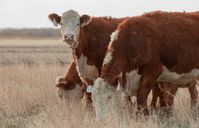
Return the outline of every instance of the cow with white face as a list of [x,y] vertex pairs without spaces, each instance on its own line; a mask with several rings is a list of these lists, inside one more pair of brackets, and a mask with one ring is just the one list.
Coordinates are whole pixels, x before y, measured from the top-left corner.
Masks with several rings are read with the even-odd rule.
[[83,83],[84,96],[86,97],[86,102],[91,104],[91,98],[92,86],[95,79],[99,77],[103,61],[110,38],[111,33],[116,29],[118,24],[122,22],[126,18],[115,19],[117,18],[103,17],[91,17],[88,15],[79,15],[75,10],[71,10],[64,12],[61,17],[57,14],[53,13],[49,15],[49,19],[52,21],[55,26],[59,26],[62,34],[63,41],[67,43],[73,51],[73,61],[70,66],[69,70],[64,77],[60,77],[56,80],[58,81],[57,85],[59,92],[60,97],[66,91],[64,90],[69,88],[66,86],[70,86],[69,91],[72,87],[71,86],[76,86],[70,83],[72,82],[76,83],[79,78]]
[[[149,93],[155,85],[159,82],[167,83],[168,86],[174,86],[174,88],[179,87],[179,85],[188,85],[195,86],[194,82],[199,79],[199,28],[199,13],[182,13],[152,12],[136,17],[129,18],[121,23],[113,35],[113,40],[111,40],[107,52],[102,68],[100,77],[95,82],[93,89],[92,96],[93,104],[95,107],[96,116],[98,120],[105,120],[110,116],[109,112],[114,106],[110,104],[110,98],[115,91],[118,80],[121,84],[121,90],[128,95],[136,91],[138,113],[145,114],[149,114],[147,101]],[[198,94],[193,92],[194,98]],[[197,91],[194,86],[194,91]],[[168,101],[164,102],[168,104]],[[125,81],[129,79],[130,81]],[[166,93],[166,98],[168,97]]]
[[56,26],[60,25],[61,33],[62,33],[63,41],[69,44],[71,48],[76,49],[78,46],[78,40],[80,31],[80,27],[82,27],[90,22],[92,18],[87,15],[80,16],[77,12],[73,10],[68,10],[70,11],[65,12],[61,17],[56,14],[51,14],[49,15],[49,19],[53,22],[54,26]]

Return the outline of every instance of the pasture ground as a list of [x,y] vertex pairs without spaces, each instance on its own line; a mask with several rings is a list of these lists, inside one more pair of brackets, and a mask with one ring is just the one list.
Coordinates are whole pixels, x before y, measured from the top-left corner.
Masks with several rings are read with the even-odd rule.
[[137,128],[199,128],[199,114],[196,112],[191,112],[190,107],[190,97],[187,89],[180,89],[177,94],[175,100],[174,115],[168,119],[155,114],[148,117],[137,119],[135,114],[130,118],[126,118],[124,113],[124,120],[115,116],[105,124],[102,124],[95,121],[93,112],[88,112],[83,110],[83,106],[80,101],[80,97],[78,95],[78,90],[74,90],[67,93],[65,97],[66,102],[60,102],[56,96],[55,79],[58,75],[63,75],[71,58],[70,49],[60,40],[50,40],[46,39],[42,40],[20,39],[1,39],[0,42],[0,128],[95,128],[99,128],[103,127],[112,128],[126,127]]

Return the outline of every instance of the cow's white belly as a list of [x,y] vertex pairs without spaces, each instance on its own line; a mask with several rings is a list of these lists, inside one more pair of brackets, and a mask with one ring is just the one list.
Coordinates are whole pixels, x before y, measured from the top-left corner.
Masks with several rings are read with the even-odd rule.
[[138,88],[139,88],[140,78],[141,80],[141,75],[138,74],[138,70],[134,70],[128,73],[126,73],[126,84],[124,88],[122,90],[123,93],[128,96],[136,96]]
[[162,82],[166,82],[176,84],[186,84],[192,82],[194,80],[195,80],[199,79],[199,69],[194,69],[189,72],[190,73],[185,73],[179,74],[175,72],[171,72],[165,67],[163,67],[163,71],[158,78],[157,81]]
[[93,65],[89,65],[87,64],[87,60],[88,60],[86,56],[81,55],[79,59],[78,60],[76,56],[76,62],[78,74],[79,74],[80,78],[84,80],[85,78],[89,78],[89,79],[94,81],[96,79],[100,76],[99,75],[97,67]]

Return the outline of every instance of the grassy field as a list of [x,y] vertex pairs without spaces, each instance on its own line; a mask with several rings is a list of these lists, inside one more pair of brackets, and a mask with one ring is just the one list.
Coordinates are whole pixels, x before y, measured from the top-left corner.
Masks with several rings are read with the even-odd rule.
[[168,119],[158,115],[154,114],[148,117],[136,119],[135,112],[131,118],[128,117],[128,113],[124,113],[122,117],[118,117],[115,115],[106,123],[100,123],[95,121],[93,112],[89,112],[84,110],[80,100],[78,88],[65,94],[65,102],[60,102],[57,97],[56,94],[55,80],[56,76],[64,74],[68,64],[71,59],[71,52],[69,48],[59,40],[21,40],[17,39],[13,40],[4,40],[0,40],[0,128],[99,128],[103,127],[112,128],[129,128],[127,127],[136,128],[199,128],[199,114],[190,111],[190,101],[189,94],[187,89],[180,89],[177,94],[175,101],[174,113],[173,116]]
[[69,48],[60,40],[50,40],[46,39],[42,40],[27,40],[14,39],[16,40],[1,39],[0,42],[0,65],[6,65],[25,64],[57,64],[57,63],[61,64],[65,64],[70,62],[71,54],[70,55],[71,52]]

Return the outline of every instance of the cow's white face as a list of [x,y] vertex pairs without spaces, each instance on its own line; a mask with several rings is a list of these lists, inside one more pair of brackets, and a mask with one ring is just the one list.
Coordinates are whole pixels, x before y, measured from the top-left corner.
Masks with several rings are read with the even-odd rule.
[[97,120],[101,121],[105,121],[108,117],[109,112],[110,114],[111,109],[115,108],[111,105],[110,99],[112,96],[112,91],[110,85],[101,78],[98,78],[95,82],[93,87],[92,98],[93,104],[95,109],[96,115]]
[[78,40],[80,29],[80,17],[78,13],[74,11],[70,10],[70,11],[65,12],[61,17],[60,27],[64,43],[65,42],[66,42],[72,47],[76,48],[78,45]]
[[54,26],[56,26],[60,25],[60,29],[62,34],[63,41],[69,44],[71,48],[77,48],[79,43],[78,40],[80,32],[81,27],[83,27],[89,24],[90,23],[92,18],[90,16],[86,15],[80,16],[77,12],[73,10],[69,10],[62,14],[62,16],[56,15],[58,14],[53,13],[48,16],[51,21],[53,22]]

